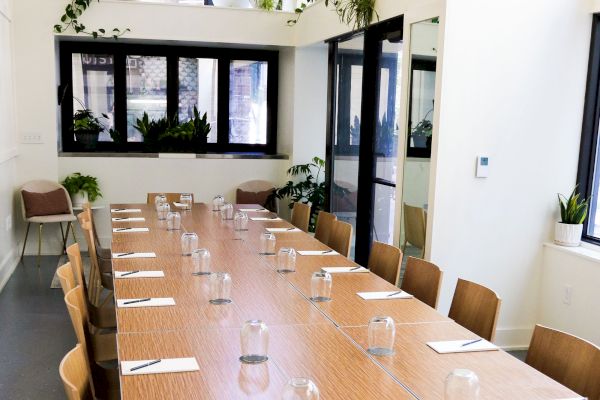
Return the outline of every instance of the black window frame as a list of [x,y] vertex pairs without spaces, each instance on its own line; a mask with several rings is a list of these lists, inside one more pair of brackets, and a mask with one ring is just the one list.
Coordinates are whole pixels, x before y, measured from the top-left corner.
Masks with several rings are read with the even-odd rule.
[[[117,131],[124,132],[127,128],[126,55],[134,55],[167,57],[167,116],[178,114],[179,90],[179,58],[209,58],[218,60],[217,120],[218,124],[218,134],[217,143],[208,143],[206,149],[210,153],[249,153],[276,154],[277,144],[278,89],[279,69],[279,51],[247,48],[212,47],[152,44],[73,41],[60,41],[59,49],[60,83],[58,89],[58,102],[61,109],[61,148],[63,152],[84,152],[75,143],[71,129],[73,114],[73,102],[64,100],[73,98],[72,85],[72,53],[112,55],[114,68],[114,124]],[[229,142],[229,82],[231,62],[239,60],[267,62],[267,144],[238,144]],[[90,152],[120,152],[113,142],[99,142],[97,148]],[[142,142],[129,142],[126,146],[126,152],[143,152]]]

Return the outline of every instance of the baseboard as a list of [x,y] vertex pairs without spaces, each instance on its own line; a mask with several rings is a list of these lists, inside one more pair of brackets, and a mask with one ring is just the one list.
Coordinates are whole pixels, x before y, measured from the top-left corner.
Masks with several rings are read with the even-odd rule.
[[19,263],[18,253],[13,248],[4,258],[0,263],[0,292],[6,284]]
[[505,350],[525,350],[529,347],[529,343],[533,332],[533,327],[529,328],[497,328],[494,343]]

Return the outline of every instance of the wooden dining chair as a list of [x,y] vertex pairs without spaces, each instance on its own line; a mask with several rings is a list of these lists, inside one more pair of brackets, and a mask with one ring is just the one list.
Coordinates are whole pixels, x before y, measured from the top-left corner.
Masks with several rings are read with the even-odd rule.
[[109,292],[105,297],[103,302],[107,302],[114,289],[114,284],[111,274],[103,273],[100,271],[98,258],[93,237],[92,226],[91,220],[85,218],[82,212],[78,217],[81,228],[88,247],[88,251],[90,262],[90,276],[88,289],[88,293],[90,296],[90,301],[94,304],[98,305],[101,301],[102,290],[105,289]]
[[411,294],[416,298],[433,308],[437,308],[441,286],[443,273],[435,264],[424,260],[412,257],[408,257],[400,289]]
[[403,255],[399,248],[378,241],[374,241],[372,245],[368,261],[368,267],[372,273],[397,286]]
[[73,270],[69,261],[67,263],[63,265],[56,270],[56,273],[58,277],[64,294],[66,295],[70,290],[74,288],[77,284]]
[[112,266],[111,262],[112,258],[112,253],[110,248],[106,248],[101,245],[97,231],[92,210],[90,203],[84,203],[82,207],[86,217],[91,223],[93,236],[96,248],[96,252],[100,262],[99,267],[101,272],[112,273]]
[[456,322],[472,332],[489,341],[493,341],[495,336],[496,326],[500,310],[501,300],[494,291],[484,286],[462,279],[458,279],[455,291],[448,316]]
[[525,360],[527,364],[579,394],[590,400],[600,400],[600,347],[576,336],[540,325],[536,325]]
[[291,223],[298,228],[305,232],[308,232],[309,224],[310,223],[311,209],[310,205],[302,203],[297,202],[293,204]]
[[351,248],[352,231],[353,229],[351,224],[341,221],[337,220],[333,222],[333,226],[331,232],[327,245],[337,252],[346,257],[349,257]]
[[330,236],[333,224],[337,219],[337,215],[324,211],[319,211],[317,218],[315,233],[314,237],[322,243],[327,244]]
[[65,355],[59,366],[59,374],[63,383],[67,400],[84,400],[93,399],[91,384],[91,377],[84,348],[81,344],[77,344],[74,348]]
[[[154,205],[155,197],[159,195],[165,195],[168,203],[180,202],[180,197],[183,193],[166,193],[162,192],[164,193],[147,193],[147,204],[149,204]],[[194,203],[194,197],[193,193],[188,193],[192,195],[192,203]]]
[[404,203],[403,207],[404,213],[404,230],[405,238],[402,249],[404,253],[408,244],[410,244],[414,247],[421,249],[421,258],[423,258],[425,253],[426,231],[426,214],[424,209],[419,207],[414,207]]

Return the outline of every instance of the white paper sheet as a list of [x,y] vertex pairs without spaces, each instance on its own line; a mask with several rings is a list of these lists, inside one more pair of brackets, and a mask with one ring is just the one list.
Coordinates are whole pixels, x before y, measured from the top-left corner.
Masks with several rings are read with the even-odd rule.
[[302,230],[297,228],[265,228],[267,232],[276,233],[295,232],[302,232]]
[[125,218],[117,217],[113,217],[112,220],[114,222],[128,222],[145,221],[145,218],[143,217],[133,217]]
[[113,233],[126,233],[145,232],[149,232],[149,228],[145,227],[140,228],[136,228],[130,227],[132,228],[113,228]]
[[111,209],[111,213],[140,213],[141,211],[141,209],[133,208],[129,208],[121,209],[117,208],[115,209]]
[[340,254],[334,251],[327,251],[329,252],[323,251],[305,251],[299,250],[301,251],[297,251],[297,253],[303,256],[325,256],[338,255]]
[[133,371],[129,371],[133,368],[142,365],[155,360],[122,361],[121,364],[121,372],[123,376],[168,373],[199,371],[199,366],[195,358],[191,357],[192,358],[181,358],[163,359],[158,363],[139,369]]
[[253,221],[281,221],[282,219],[278,217],[274,218],[262,217],[251,217],[253,218],[249,218]]
[[368,273],[371,272],[367,269],[363,267],[325,267],[321,270],[329,273]]
[[486,351],[494,351],[499,349],[497,346],[483,339],[478,342],[470,344],[463,346],[463,344],[468,343],[473,341],[475,339],[466,339],[464,340],[444,341],[432,342],[428,342],[427,345],[437,352],[441,354],[452,353],[475,352]]
[[382,300],[403,299],[408,299],[413,298],[413,296],[403,291],[391,291],[380,291],[378,292],[357,292],[357,295],[366,300]]
[[[163,271],[137,271],[134,273],[129,273],[135,271],[114,271],[114,275],[116,279],[124,279],[147,278],[162,278],[165,276]],[[122,276],[127,273],[129,275]]]
[[176,305],[174,299],[169,297],[170,298],[151,298],[150,300],[142,302],[138,302],[129,304],[123,304],[130,301],[139,300],[141,299],[117,299],[117,306],[120,308],[132,308],[151,307],[155,307],[172,306]]
[[[131,254],[127,254],[129,252],[122,252],[120,253],[113,253],[112,255],[113,259],[120,259],[141,258],[155,258],[156,254],[153,252],[135,252]],[[123,256],[118,256],[121,255]]]
[[239,211],[246,212],[270,212],[269,210],[265,209],[260,209],[244,208],[240,208]]
[[177,202],[173,202],[174,205],[178,208],[185,208],[183,209],[187,208],[187,205],[182,203]]

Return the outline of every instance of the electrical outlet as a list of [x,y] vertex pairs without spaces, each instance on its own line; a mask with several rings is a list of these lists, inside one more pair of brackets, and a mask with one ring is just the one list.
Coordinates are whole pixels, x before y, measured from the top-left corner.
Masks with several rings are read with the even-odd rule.
[[573,287],[570,285],[565,285],[564,288],[563,299],[563,303],[566,305],[571,305],[572,299]]
[[41,133],[29,132],[28,133],[24,133],[21,137],[21,143],[26,144],[41,144],[43,143],[43,139]]
[[5,227],[6,231],[10,231],[12,228],[12,215],[8,215],[5,220]]

